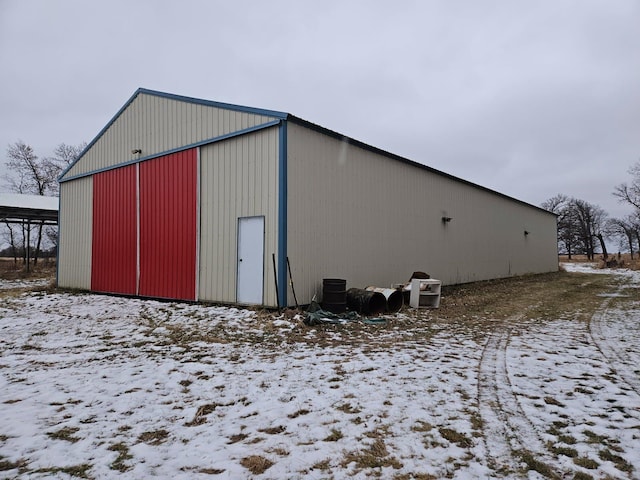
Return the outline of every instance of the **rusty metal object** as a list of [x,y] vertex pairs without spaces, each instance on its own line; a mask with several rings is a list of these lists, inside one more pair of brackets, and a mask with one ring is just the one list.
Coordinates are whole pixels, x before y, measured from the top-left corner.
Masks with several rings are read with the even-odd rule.
[[383,288],[379,287],[369,286],[366,290],[380,293],[385,296],[386,302],[386,306],[385,311],[388,313],[395,313],[401,310],[403,306],[404,302],[402,291],[392,288]]
[[328,278],[323,280],[323,291],[322,308],[330,312],[338,314],[346,312],[347,304],[346,280],[342,279]]
[[382,293],[354,288],[347,290],[347,305],[349,309],[365,315],[377,315],[384,312],[386,307],[386,299]]

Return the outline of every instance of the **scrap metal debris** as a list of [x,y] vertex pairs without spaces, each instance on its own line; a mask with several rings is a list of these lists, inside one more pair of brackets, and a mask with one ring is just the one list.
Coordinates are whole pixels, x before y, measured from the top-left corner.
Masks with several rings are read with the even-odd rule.
[[349,311],[339,314],[333,313],[322,309],[318,303],[314,300],[312,301],[304,315],[303,321],[305,325],[311,326],[323,324],[345,324],[350,322],[359,321],[368,324],[378,324],[387,322],[384,318],[369,318],[363,317],[354,311]]

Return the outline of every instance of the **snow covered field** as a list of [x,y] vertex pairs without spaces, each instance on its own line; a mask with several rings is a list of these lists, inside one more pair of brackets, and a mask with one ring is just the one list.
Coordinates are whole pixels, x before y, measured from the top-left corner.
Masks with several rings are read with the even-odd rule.
[[[570,316],[543,321],[521,313],[505,321],[476,323],[472,318],[455,323],[439,321],[435,312],[405,312],[389,319],[390,325],[306,326],[293,314],[280,315],[230,308],[69,293],[29,292],[0,301],[0,478],[184,478],[357,479],[377,477],[386,479],[487,478],[640,478],[640,304],[630,293],[640,285],[640,275],[620,270],[586,322]],[[588,277],[594,272],[584,267],[566,266]],[[15,285],[0,281],[0,292]]]

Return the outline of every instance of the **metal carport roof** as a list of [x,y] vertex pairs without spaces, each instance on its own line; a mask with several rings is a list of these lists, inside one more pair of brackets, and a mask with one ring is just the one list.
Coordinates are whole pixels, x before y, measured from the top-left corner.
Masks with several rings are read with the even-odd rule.
[[[12,194],[0,193],[0,222],[5,223],[12,223],[32,225],[58,225],[58,211],[59,201],[58,197],[51,197],[36,195]],[[27,233],[26,266],[28,272],[30,268],[30,228],[27,228]]]
[[36,195],[30,195],[7,193],[0,193],[0,222],[7,223],[33,223],[49,225],[58,225],[58,197],[51,197]]

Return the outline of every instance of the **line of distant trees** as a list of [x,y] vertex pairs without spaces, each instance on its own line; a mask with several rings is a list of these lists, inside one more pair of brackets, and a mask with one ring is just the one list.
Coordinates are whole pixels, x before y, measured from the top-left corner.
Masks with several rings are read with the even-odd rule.
[[574,255],[579,254],[586,255],[592,261],[599,248],[604,260],[608,260],[609,254],[607,247],[606,240],[617,240],[618,247],[622,250],[629,251],[633,260],[635,253],[640,252],[640,160],[628,170],[631,177],[631,183],[622,183],[614,188],[613,194],[619,201],[632,207],[632,213],[622,218],[612,218],[600,207],[589,202],[562,194],[557,195],[540,204],[543,208],[558,215],[558,251],[568,255],[569,259]]
[[[86,146],[86,142],[78,145],[59,144],[50,157],[39,158],[31,146],[20,140],[13,144],[9,145],[6,152],[6,162],[7,172],[1,178],[12,193],[46,196],[59,196],[59,190],[58,177],[66,167],[76,160]],[[0,256],[12,257],[17,264],[19,258],[26,265],[27,257],[27,248],[26,241],[29,236],[35,243],[29,247],[31,253],[30,257],[34,265],[44,256],[54,256],[57,250],[58,230],[56,226],[46,226],[41,222],[32,222],[30,227],[25,223],[11,223],[3,221],[2,239],[9,246],[0,252]],[[27,228],[32,228],[28,235]]]

